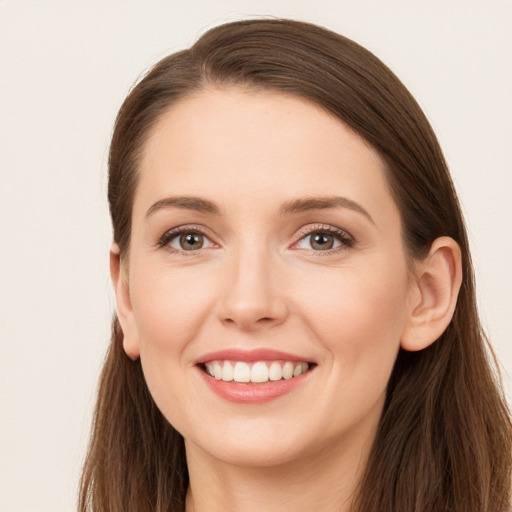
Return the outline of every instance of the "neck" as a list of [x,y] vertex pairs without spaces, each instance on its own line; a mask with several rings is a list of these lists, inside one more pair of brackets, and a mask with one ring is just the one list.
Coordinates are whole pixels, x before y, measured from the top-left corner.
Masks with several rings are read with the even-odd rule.
[[332,446],[323,453],[317,453],[313,456],[305,457],[276,466],[250,467],[229,464],[214,458],[195,445],[186,442],[190,484],[187,499],[186,512],[254,512],[258,511],[275,512],[286,510],[297,512],[309,512],[313,510],[321,510],[325,512],[349,512],[352,499],[368,457],[369,447],[357,443],[347,443],[339,449],[339,453],[333,453]]

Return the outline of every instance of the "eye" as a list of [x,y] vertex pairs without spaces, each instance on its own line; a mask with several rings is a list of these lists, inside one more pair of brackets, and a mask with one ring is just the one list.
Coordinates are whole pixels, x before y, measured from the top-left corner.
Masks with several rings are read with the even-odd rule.
[[312,250],[317,252],[335,250],[344,247],[352,247],[354,244],[354,240],[345,232],[341,230],[333,228],[324,228],[311,231],[305,236],[304,236],[296,243],[295,247],[301,249]]
[[331,234],[321,233],[316,233],[309,236],[309,242],[312,248],[316,250],[328,250],[337,247],[342,244]]
[[324,251],[336,248],[340,246],[341,242],[335,238],[333,234],[322,232],[316,232],[308,235],[300,240],[296,247],[303,249],[312,249],[318,251]]
[[200,230],[191,228],[185,228],[181,229],[176,229],[164,234],[157,244],[161,247],[168,247],[170,250],[188,252],[195,251],[213,246],[213,242],[203,233]]
[[169,245],[177,249],[189,251],[190,250],[197,250],[203,248],[205,243],[206,237],[200,233],[190,232],[176,236],[171,240]]

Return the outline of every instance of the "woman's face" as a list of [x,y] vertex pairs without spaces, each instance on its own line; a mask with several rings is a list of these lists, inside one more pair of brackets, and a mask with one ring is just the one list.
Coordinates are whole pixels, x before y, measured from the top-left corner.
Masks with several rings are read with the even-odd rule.
[[388,189],[382,162],[377,153],[346,125],[313,104],[296,97],[270,92],[250,92],[234,88],[203,91],[178,102],[160,119],[145,145],[134,202],[129,259],[117,290],[127,353],[140,357],[151,395],[169,422],[184,436],[188,450],[196,450],[223,461],[246,465],[278,464],[335,450],[357,451],[371,442],[383,405],[386,387],[408,318],[409,283],[399,212]]

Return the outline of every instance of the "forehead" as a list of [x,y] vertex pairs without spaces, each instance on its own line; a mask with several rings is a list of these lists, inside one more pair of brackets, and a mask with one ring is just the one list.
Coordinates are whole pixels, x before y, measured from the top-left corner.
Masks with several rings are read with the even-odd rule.
[[266,91],[253,92],[236,88],[201,90],[179,101],[163,114],[153,128],[143,149],[135,203],[158,199],[167,195],[187,194],[217,196],[220,201],[234,202],[253,199],[259,192],[269,201],[281,201],[304,195],[322,195],[338,193],[371,202],[384,194],[391,200],[386,181],[383,163],[378,153],[344,123],[321,107],[307,100],[291,95]]

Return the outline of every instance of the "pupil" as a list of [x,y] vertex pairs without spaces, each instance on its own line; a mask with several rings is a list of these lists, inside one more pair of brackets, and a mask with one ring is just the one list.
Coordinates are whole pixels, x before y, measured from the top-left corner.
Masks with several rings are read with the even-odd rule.
[[334,243],[333,238],[331,235],[321,234],[315,234],[313,237],[312,246],[313,248],[323,250],[327,250],[333,247]]
[[183,249],[198,249],[202,247],[203,239],[202,235],[198,234],[191,233],[181,236],[180,242]]

